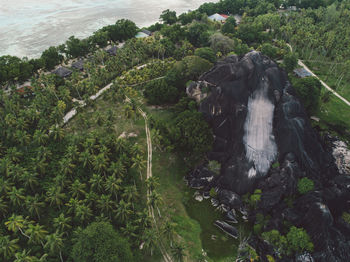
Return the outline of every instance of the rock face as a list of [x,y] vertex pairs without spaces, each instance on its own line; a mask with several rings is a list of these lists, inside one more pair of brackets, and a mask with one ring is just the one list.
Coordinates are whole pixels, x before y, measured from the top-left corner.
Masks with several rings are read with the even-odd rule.
[[[348,157],[343,145],[337,144],[339,151],[343,152],[338,168],[334,159],[336,153],[327,151],[317,133],[312,129],[306,113],[286,75],[272,60],[258,52],[252,51],[243,56],[231,56],[219,62],[208,72],[201,76],[196,87],[192,84],[187,93],[199,95],[201,89],[210,90],[209,95],[200,101],[200,110],[212,128],[215,138],[212,152],[208,152],[208,159],[221,162],[221,171],[219,176],[212,176],[204,165],[197,168],[188,175],[188,182],[190,186],[201,189],[207,192],[213,187],[217,190],[220,203],[235,209],[241,202],[239,196],[258,188],[262,190],[261,198],[255,211],[271,215],[272,227],[277,228],[286,220],[295,225],[304,227],[311,236],[315,246],[315,261],[350,261],[350,235],[341,231],[338,221],[342,213],[350,209],[350,184],[346,162]],[[297,191],[297,183],[299,179],[306,176],[314,181],[316,190],[301,197]],[[284,199],[288,197],[293,200],[292,206],[287,206]]]

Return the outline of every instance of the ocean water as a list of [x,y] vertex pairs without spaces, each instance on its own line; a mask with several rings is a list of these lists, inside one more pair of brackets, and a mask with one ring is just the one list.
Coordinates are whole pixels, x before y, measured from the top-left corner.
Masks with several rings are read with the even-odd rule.
[[25,56],[30,58],[40,56],[41,52],[50,46],[56,46],[64,42],[72,35],[81,38],[91,35],[94,31],[106,25],[115,23],[116,20],[126,18],[133,21],[140,27],[147,26],[157,22],[162,11],[166,9],[175,10],[178,15],[189,10],[193,10],[199,7],[203,3],[209,1],[203,0],[98,0],[0,0],[0,56],[5,55],[15,55],[21,57]]

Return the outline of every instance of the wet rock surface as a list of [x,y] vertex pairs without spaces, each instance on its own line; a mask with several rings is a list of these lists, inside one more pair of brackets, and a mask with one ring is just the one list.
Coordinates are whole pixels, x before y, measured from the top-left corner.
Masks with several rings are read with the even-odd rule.
[[[314,244],[314,252],[310,254],[299,254],[292,258],[282,258],[286,261],[350,261],[350,242],[349,225],[341,219],[342,213],[350,211],[350,200],[349,151],[344,143],[334,140],[329,147],[325,146],[317,132],[312,129],[307,115],[285,73],[271,59],[254,51],[242,56],[231,56],[219,62],[208,72],[201,76],[196,86],[190,87],[198,93],[204,87],[210,90],[208,96],[201,100],[200,107],[215,136],[212,152],[208,152],[208,159],[221,162],[221,175],[213,175],[203,164],[186,176],[189,186],[207,191],[216,187],[218,204],[228,208],[227,216],[229,221],[235,219],[235,214],[230,214],[230,209],[239,210],[242,206],[242,196],[247,193],[253,193],[256,188],[261,189],[261,196],[256,206],[245,215],[254,223],[257,212],[272,217],[262,230],[267,231],[273,229],[283,230],[285,223],[305,228]],[[297,189],[298,180],[306,176],[314,181],[314,190],[302,196]],[[251,242],[260,254],[271,254],[271,248],[260,239],[254,237]],[[224,222],[214,223],[223,230],[230,231],[230,225]]]

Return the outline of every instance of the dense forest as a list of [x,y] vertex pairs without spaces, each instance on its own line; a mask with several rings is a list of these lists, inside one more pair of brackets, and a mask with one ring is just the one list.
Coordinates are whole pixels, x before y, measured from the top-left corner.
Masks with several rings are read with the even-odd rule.
[[[173,220],[159,210],[164,203],[158,179],[146,177],[147,150],[141,108],[149,114],[147,121],[151,128],[154,150],[181,158],[188,169],[203,160],[213,141],[213,135],[202,114],[197,111],[198,103],[186,96],[186,87],[223,58],[232,54],[241,55],[253,49],[260,51],[278,62],[288,73],[308,113],[320,117],[320,123],[313,123],[322,131],[329,131],[350,141],[349,109],[336,103],[332,95],[324,91],[317,78],[297,79],[292,72],[297,66],[298,57],[310,63],[322,60],[330,69],[323,79],[335,79],[333,86],[345,97],[350,98],[348,69],[350,64],[349,42],[350,4],[346,1],[318,0],[263,0],[222,0],[217,3],[204,3],[197,10],[178,15],[174,11],[166,10],[160,15],[160,22],[147,28],[154,33],[150,38],[134,38],[139,29],[131,20],[120,20],[97,31],[85,40],[71,36],[63,45],[46,49],[38,59],[32,59],[4,56],[0,57],[0,188],[0,256],[3,261],[158,261],[162,248],[169,251],[175,261],[215,261],[199,252],[187,248],[186,237]],[[312,251],[313,246],[306,232],[292,227],[285,237],[274,231],[264,232],[255,225],[252,233],[274,244],[279,248],[289,246],[286,256],[305,250]],[[62,78],[50,72],[59,66],[84,57],[84,71],[74,70],[70,77]],[[214,13],[243,15],[240,24],[231,16],[225,24],[207,19]],[[167,118],[152,116],[152,107],[166,107]],[[76,109],[78,113],[71,123],[65,124],[63,118],[71,109]],[[97,102],[90,98],[110,83],[111,87]],[[247,196],[247,202],[252,208],[259,199],[259,191]],[[258,260],[258,255],[250,248],[241,259]],[[106,47],[123,43],[114,56],[105,52]],[[123,128],[138,131],[138,137],[122,137]],[[16,87],[29,79],[31,88],[22,93]],[[150,212],[150,208],[157,210],[155,216],[160,221],[158,226]],[[288,11],[288,6],[296,6],[298,11]],[[301,188],[310,186],[307,181],[300,184]],[[349,224],[349,214],[345,213],[344,218]],[[341,110],[348,113],[335,116]]]

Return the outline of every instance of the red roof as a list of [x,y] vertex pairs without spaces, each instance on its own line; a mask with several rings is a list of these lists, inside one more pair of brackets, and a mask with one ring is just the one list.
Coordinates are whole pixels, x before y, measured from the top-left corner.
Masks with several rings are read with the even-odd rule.
[[220,14],[221,16],[227,19],[229,16],[228,15]]
[[22,95],[23,94],[27,93],[28,91],[33,89],[33,87],[31,86],[27,86],[19,88],[15,91]]

